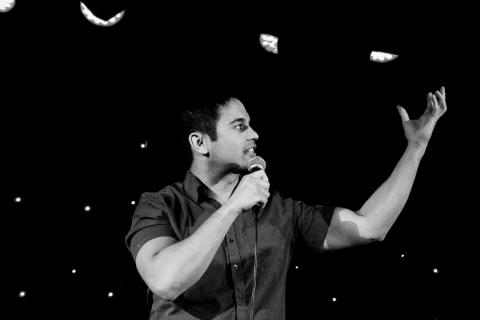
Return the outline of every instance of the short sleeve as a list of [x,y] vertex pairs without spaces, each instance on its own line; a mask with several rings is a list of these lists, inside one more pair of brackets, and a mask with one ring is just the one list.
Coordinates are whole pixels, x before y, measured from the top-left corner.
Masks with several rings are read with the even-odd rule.
[[171,225],[169,217],[170,211],[165,204],[162,193],[153,193],[147,192],[142,194],[134,212],[130,229],[125,238],[125,242],[133,257],[135,259],[140,248],[148,241],[157,237],[168,236],[176,238],[176,236]]
[[296,207],[296,229],[295,235],[303,238],[308,246],[314,251],[321,252],[324,250],[323,246],[329,227],[334,210],[335,207],[318,205],[310,205],[298,200]]

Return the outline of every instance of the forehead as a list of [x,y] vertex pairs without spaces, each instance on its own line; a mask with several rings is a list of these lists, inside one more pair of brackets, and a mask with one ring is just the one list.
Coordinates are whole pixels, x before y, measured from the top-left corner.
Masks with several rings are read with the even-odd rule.
[[250,119],[249,115],[244,106],[242,102],[237,99],[232,99],[222,108],[221,108],[219,120],[219,122],[226,123],[228,123],[227,124],[236,119],[240,119],[242,118],[246,120],[246,121],[250,121]]

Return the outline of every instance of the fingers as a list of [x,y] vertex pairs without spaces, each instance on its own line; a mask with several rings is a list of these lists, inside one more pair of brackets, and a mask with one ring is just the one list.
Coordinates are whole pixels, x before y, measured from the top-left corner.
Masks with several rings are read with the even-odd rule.
[[439,108],[438,101],[436,95],[432,95],[432,104],[434,112],[435,113],[439,112],[440,111]]
[[264,190],[261,194],[258,202],[259,202],[263,209],[265,207],[267,203],[270,196],[270,194],[268,190]]
[[406,110],[402,107],[398,105],[397,104],[397,108],[399,112],[403,122],[410,121],[409,116]]
[[263,189],[268,191],[268,190],[270,186],[269,180],[264,170],[259,170],[250,174],[251,179],[252,178],[259,179],[255,181],[256,184]]
[[432,111],[433,109],[434,114],[441,116],[445,112],[447,108],[446,104],[446,100],[445,87],[442,86],[440,90],[435,91],[435,94],[433,94],[429,93],[430,98],[432,106]]
[[446,103],[446,95],[445,88],[443,85],[440,90],[441,91],[436,91],[435,95],[437,99],[439,110],[442,114],[446,111],[447,108]]
[[252,177],[259,178],[268,182],[269,180],[265,172],[265,170],[260,170],[256,171],[252,173],[251,174]]
[[427,95],[427,107],[425,113],[430,113],[434,116],[440,117],[446,110],[446,96],[445,87],[443,86],[433,94],[430,91]]
[[433,96],[431,92],[430,91],[427,95],[427,102],[426,113],[432,113],[436,110],[434,110]]

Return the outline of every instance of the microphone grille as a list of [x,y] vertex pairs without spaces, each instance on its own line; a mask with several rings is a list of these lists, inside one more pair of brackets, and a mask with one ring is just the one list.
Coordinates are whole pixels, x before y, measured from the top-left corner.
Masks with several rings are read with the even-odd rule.
[[265,170],[266,168],[266,162],[263,158],[259,156],[256,156],[248,160],[247,164],[248,170],[249,172],[253,172],[259,170]]

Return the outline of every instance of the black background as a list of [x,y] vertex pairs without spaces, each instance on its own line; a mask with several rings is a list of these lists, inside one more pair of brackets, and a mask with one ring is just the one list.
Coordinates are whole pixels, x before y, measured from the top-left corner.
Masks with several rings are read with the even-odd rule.
[[[36,317],[71,319],[146,319],[146,288],[123,241],[129,228],[135,202],[142,191],[154,191],[182,178],[188,166],[179,149],[174,126],[181,104],[212,83],[234,84],[246,93],[244,103],[260,136],[258,153],[267,160],[272,187],[312,203],[358,209],[389,175],[407,146],[396,104],[402,104],[414,119],[425,110],[427,93],[445,85],[449,110],[439,122],[422,161],[409,201],[384,242],[317,256],[300,246],[290,269],[287,291],[287,314],[289,319],[441,319],[458,318],[468,307],[469,286],[473,286],[470,244],[474,243],[475,137],[476,87],[476,23],[470,9],[436,5],[431,7],[322,5],[245,6],[240,3],[220,6],[165,5],[146,1],[84,1],[97,16],[106,20],[126,8],[124,19],[112,27],[97,27],[83,18],[77,1],[48,2],[18,1],[11,11],[0,14],[0,93],[4,191],[2,203],[4,245],[2,283],[15,320]],[[279,36],[279,55],[268,53],[259,44],[260,32]],[[368,61],[371,50],[398,53],[399,58],[385,65]],[[24,298],[17,297],[21,290],[27,291]],[[86,204],[93,210],[84,212]],[[13,201],[19,195],[23,202]]]

